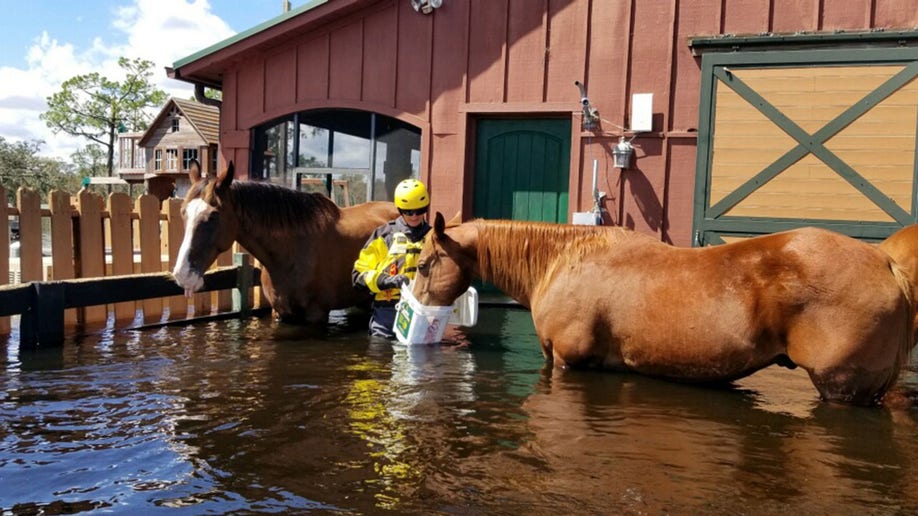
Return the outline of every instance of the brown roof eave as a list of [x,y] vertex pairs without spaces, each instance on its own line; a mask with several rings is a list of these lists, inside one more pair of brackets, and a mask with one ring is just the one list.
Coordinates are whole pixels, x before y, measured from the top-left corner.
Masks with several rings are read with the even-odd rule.
[[171,67],[165,67],[166,73],[169,78],[186,82],[193,84],[199,84],[205,87],[220,90],[222,90],[222,77],[218,75],[200,75],[193,78],[186,77],[180,72]]

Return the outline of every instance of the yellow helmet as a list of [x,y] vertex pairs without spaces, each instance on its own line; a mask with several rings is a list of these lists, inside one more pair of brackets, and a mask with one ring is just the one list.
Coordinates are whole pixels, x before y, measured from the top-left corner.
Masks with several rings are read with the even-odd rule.
[[396,186],[394,193],[394,202],[397,208],[404,210],[415,210],[428,207],[430,202],[428,192],[424,184],[418,180],[414,179],[405,179]]

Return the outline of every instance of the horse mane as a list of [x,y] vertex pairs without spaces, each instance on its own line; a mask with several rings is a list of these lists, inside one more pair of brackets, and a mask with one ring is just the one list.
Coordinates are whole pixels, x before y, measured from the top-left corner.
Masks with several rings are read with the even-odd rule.
[[340,208],[326,196],[320,193],[309,193],[301,192],[267,182],[235,181],[230,185],[230,194],[235,211],[244,228],[260,226],[272,228],[272,230],[285,230],[297,233],[311,233],[335,223],[341,216]]
[[637,234],[622,227],[569,225],[522,221],[477,219],[473,221],[479,231],[478,262],[483,279],[504,285],[509,293],[531,292],[533,287],[543,280],[550,280],[555,274],[558,266],[567,263],[569,259],[577,259],[597,249],[606,247]]

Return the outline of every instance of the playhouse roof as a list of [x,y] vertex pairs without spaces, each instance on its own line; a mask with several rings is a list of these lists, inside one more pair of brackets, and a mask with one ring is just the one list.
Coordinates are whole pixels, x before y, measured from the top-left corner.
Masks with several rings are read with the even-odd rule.
[[220,112],[218,107],[189,100],[180,99],[173,97],[167,102],[138,143],[140,147],[144,146],[155,132],[155,128],[159,127],[171,113],[174,108],[179,110],[206,144],[219,144],[219,122]]

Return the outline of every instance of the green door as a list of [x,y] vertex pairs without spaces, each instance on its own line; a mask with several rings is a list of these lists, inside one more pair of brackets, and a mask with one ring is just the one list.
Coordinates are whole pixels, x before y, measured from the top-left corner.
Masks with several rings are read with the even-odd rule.
[[474,218],[525,220],[560,223],[567,223],[568,215],[571,121],[560,119],[484,119],[479,121],[477,128],[476,164],[474,191]]

